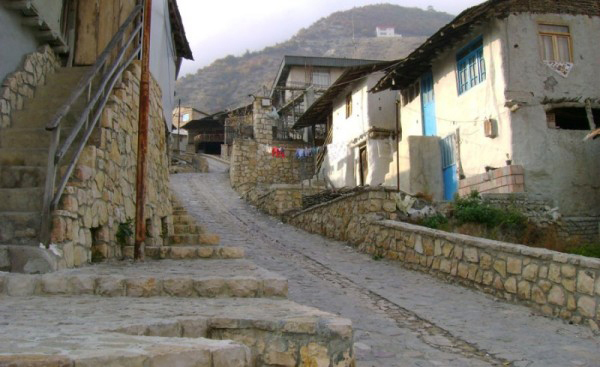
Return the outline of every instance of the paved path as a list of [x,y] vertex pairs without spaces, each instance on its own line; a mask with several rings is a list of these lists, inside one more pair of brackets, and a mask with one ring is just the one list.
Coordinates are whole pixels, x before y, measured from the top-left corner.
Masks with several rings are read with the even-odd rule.
[[230,187],[225,164],[209,159],[212,173],[200,174],[181,174],[172,176],[172,185],[192,216],[196,217],[211,231],[220,235],[223,244],[245,246],[247,257],[261,266],[289,278],[290,300],[341,315],[353,321],[355,333],[355,349],[358,367],[429,366],[600,366],[600,337],[593,335],[590,329],[538,316],[528,308],[503,302],[469,289],[445,283],[428,275],[404,269],[397,263],[386,261],[376,261],[341,242],[326,239],[289,226],[260,212],[240,199]]

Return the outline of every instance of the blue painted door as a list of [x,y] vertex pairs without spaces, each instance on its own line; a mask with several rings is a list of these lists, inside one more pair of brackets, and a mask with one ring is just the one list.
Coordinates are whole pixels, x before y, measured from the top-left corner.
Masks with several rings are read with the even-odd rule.
[[421,78],[421,99],[422,109],[423,131],[423,136],[435,136],[437,132],[436,125],[435,105],[434,94],[433,81],[433,77],[431,72],[426,72]]
[[458,185],[457,166],[455,150],[456,142],[456,135],[452,134],[440,141],[442,157],[442,165],[444,189],[444,200],[452,200],[455,194],[458,190]]

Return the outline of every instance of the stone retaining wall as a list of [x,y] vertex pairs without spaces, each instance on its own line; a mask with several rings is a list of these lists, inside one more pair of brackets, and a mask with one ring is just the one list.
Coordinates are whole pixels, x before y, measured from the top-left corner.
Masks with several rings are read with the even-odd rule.
[[[37,87],[45,84],[47,76],[54,73],[60,66],[60,62],[50,47],[47,45],[39,48],[37,52],[26,55],[20,69],[6,76],[0,87],[0,128],[11,127],[11,114],[22,109],[26,99],[32,98]],[[3,52],[11,52],[8,50],[3,50]]]
[[396,219],[396,198],[398,194],[393,190],[381,188],[368,188],[363,191],[345,195],[333,200],[307,209],[292,215],[286,219],[289,223],[310,232],[320,234],[337,240],[346,241],[356,245],[364,242],[367,233],[365,229],[373,220],[390,219]]
[[[137,156],[137,142],[140,65],[136,60],[124,73],[121,82],[116,86],[108,103],[103,112],[102,117],[79,160],[73,175],[70,180],[58,208],[53,214],[53,225],[51,240],[63,251],[67,267],[79,266],[92,260],[92,254],[98,258],[122,257],[122,250],[115,240],[119,225],[135,217],[135,191]],[[150,94],[150,115],[148,139],[145,216],[147,227],[146,245],[159,246],[163,244],[163,238],[172,233],[172,210],[170,198],[166,129],[163,119],[160,87],[152,78]]]
[[464,196],[469,195],[472,191],[476,191],[480,193],[516,193],[525,191],[524,180],[524,170],[522,166],[518,165],[509,165],[481,174],[460,180],[459,185],[459,195]]
[[255,205],[260,209],[273,216],[280,216],[289,211],[302,209],[303,205],[303,196],[316,194],[323,189],[320,188],[308,187],[300,185],[293,185],[280,184],[276,185],[271,185],[269,192],[258,199]]
[[560,253],[548,250],[501,242],[435,230],[406,223],[391,221],[379,221],[368,226],[366,240],[358,247],[362,251],[402,262],[406,266],[413,269],[427,272],[452,282],[456,282],[513,302],[517,302],[541,311],[544,315],[562,318],[577,323],[587,322],[597,330],[600,319],[600,259]]
[[600,259],[590,258],[458,234],[440,231],[393,220],[396,216],[396,192],[381,189],[357,193],[341,197],[294,214],[287,218],[288,222],[305,230],[356,245],[360,251],[371,255],[401,262],[403,266],[432,274],[452,283],[456,283],[488,293],[505,300],[522,304],[533,308],[548,316],[561,318],[577,323],[587,323],[596,330],[600,320]]

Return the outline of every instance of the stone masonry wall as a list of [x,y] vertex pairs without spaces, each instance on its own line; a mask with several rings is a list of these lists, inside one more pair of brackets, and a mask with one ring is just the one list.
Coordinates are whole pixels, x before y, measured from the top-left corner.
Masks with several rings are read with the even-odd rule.
[[361,192],[348,194],[333,200],[310,208],[286,218],[289,223],[313,233],[321,234],[327,237],[357,245],[364,242],[368,225],[374,220],[389,219],[396,219],[396,200],[397,192],[382,188],[371,188]]
[[472,191],[476,191],[480,193],[517,193],[525,191],[524,178],[524,170],[522,166],[518,165],[509,165],[481,174],[460,180],[458,192],[460,196],[464,196],[469,195]]
[[[135,189],[137,158],[137,137],[140,67],[139,62],[134,62],[123,74],[103,112],[100,122],[80,158],[73,175],[69,182],[58,209],[53,214],[52,243],[58,244],[62,250],[68,267],[79,266],[91,260],[93,256],[99,258],[121,257],[122,251],[115,238],[119,225],[135,217]],[[151,98],[148,143],[145,213],[148,237],[145,245],[158,246],[163,245],[163,236],[172,233],[172,209],[170,200],[166,129],[163,119],[160,87],[152,80],[150,94]]]
[[294,214],[287,218],[288,222],[307,231],[354,244],[362,252],[400,262],[403,266],[432,274],[449,282],[456,283],[488,293],[505,300],[522,304],[533,308],[550,317],[557,317],[577,323],[587,323],[596,330],[600,321],[600,259],[565,254],[547,250],[440,231],[392,220],[379,220],[379,218],[394,219],[396,206],[395,193],[381,190],[345,196]]
[[390,221],[382,221],[368,225],[366,241],[358,247],[361,251],[401,262],[407,267],[429,273],[452,282],[456,282],[506,300],[519,303],[533,308],[550,317],[557,317],[577,323],[588,322],[592,328],[597,329],[600,321],[600,259],[560,253],[548,250],[501,242],[435,230],[406,223]]
[[[263,184],[282,184],[297,183],[301,181],[302,167],[294,157],[296,149],[302,147],[304,143],[281,141],[274,141],[270,144],[281,147],[285,150],[285,158],[277,158],[272,156],[271,151],[268,150],[269,145],[259,143],[255,140],[243,139],[236,139],[233,144],[230,162],[230,181],[233,188],[239,193],[243,186],[250,187]],[[243,194],[248,190],[244,190]]]
[[316,194],[323,189],[319,188],[311,187],[304,187],[300,185],[275,184],[277,185],[271,185],[268,193],[257,199],[256,206],[260,209],[271,215],[280,216],[292,210],[300,210],[303,206],[303,196]]
[[[16,71],[6,76],[0,87],[0,128],[11,127],[11,113],[22,109],[26,99],[33,97],[36,87],[45,84],[47,76],[54,73],[60,66],[60,62],[50,47],[46,45],[42,47],[36,52],[26,55],[20,68]],[[3,52],[9,52],[9,50],[3,50]]]

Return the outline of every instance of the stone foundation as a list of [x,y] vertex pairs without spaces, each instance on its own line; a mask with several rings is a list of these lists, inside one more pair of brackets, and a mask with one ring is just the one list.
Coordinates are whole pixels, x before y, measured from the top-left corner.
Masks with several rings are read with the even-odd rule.
[[280,216],[290,211],[303,209],[303,197],[307,195],[312,195],[317,193],[322,190],[322,188],[314,187],[308,187],[300,185],[277,184],[270,186],[270,190],[268,193],[257,199],[256,206],[260,209],[271,215]]
[[23,109],[24,101],[33,97],[36,87],[40,86],[45,84],[47,76],[54,73],[60,66],[60,62],[50,47],[46,45],[42,47],[37,51],[26,56],[20,69],[10,74],[5,78],[0,87],[0,128],[11,127],[11,114],[19,110]]
[[[96,258],[122,257],[122,250],[115,237],[120,226],[135,217],[135,189],[137,158],[137,142],[140,66],[136,61],[123,73],[122,80],[115,88],[96,129],[81,156],[61,200],[58,210],[54,211],[51,241],[63,251],[67,267],[80,266],[92,260],[92,249]],[[170,198],[166,129],[163,119],[160,87],[152,79],[148,141],[145,214],[147,229],[146,246],[161,246],[165,237],[172,233],[172,210]]]
[[524,179],[524,170],[522,166],[516,165],[510,165],[464,179],[460,180],[459,185],[459,195],[464,196],[469,195],[472,191],[476,191],[480,193],[499,193],[501,194],[525,192]]

